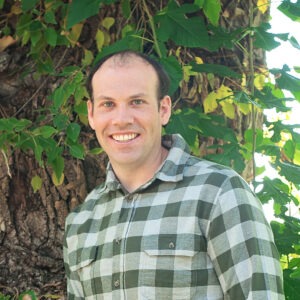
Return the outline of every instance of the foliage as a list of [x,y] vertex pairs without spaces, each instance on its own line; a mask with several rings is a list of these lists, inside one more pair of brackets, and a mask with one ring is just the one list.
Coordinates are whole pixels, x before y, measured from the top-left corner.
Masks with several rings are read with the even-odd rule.
[[5,295],[0,292],[0,300],[11,300],[15,299],[22,300],[29,300],[46,299],[61,299],[61,296],[59,295],[48,294],[40,296],[40,297],[37,296],[35,291],[31,290],[29,290],[19,294],[13,296],[13,297],[6,295]]
[[[242,27],[228,29],[221,25],[220,19],[222,7],[219,0],[196,0],[192,3],[179,4],[173,0],[155,9],[145,0],[135,4],[128,0],[121,1],[123,30],[113,37],[110,33],[117,20],[107,16],[102,18],[93,38],[93,47],[87,47],[80,43],[83,29],[88,19],[100,13],[104,7],[117,5],[117,1],[111,0],[66,1],[56,0],[28,0],[10,1],[0,0],[0,9],[7,5],[10,11],[3,17],[5,21],[0,33],[0,53],[15,42],[24,49],[35,65],[35,76],[46,81],[52,76],[61,82],[47,98],[47,105],[40,109],[38,117],[34,119],[19,119],[14,116],[0,119],[0,149],[6,159],[14,150],[32,151],[41,167],[51,166],[53,183],[59,186],[64,180],[64,160],[69,156],[82,160],[88,152],[98,153],[100,149],[88,149],[81,141],[82,128],[87,124],[85,99],[89,98],[85,86],[86,70],[104,55],[123,49],[147,50],[164,65],[171,76],[172,82],[170,93],[179,96],[174,105],[174,114],[165,132],[179,132],[184,136],[196,154],[232,167],[241,174],[245,168],[245,162],[253,160],[255,153],[264,156],[278,176],[274,179],[256,177],[265,170],[257,167],[253,161],[253,184],[262,203],[274,202],[274,214],[278,218],[272,224],[277,245],[281,254],[285,280],[286,299],[296,299],[299,294],[300,266],[300,256],[299,219],[289,215],[289,205],[299,206],[300,170],[300,125],[289,125],[284,120],[291,110],[290,103],[292,99],[300,102],[300,80],[292,74],[288,66],[277,69],[266,70],[254,64],[253,49],[258,48],[269,51],[279,46],[282,41],[288,41],[293,47],[300,49],[298,41],[288,34],[271,33],[269,23],[254,24],[253,15],[266,13],[269,2],[259,0],[256,7],[249,6],[250,23]],[[206,61],[205,53],[215,53],[221,50],[228,51],[239,49],[248,60],[238,72],[219,62],[213,63]],[[192,82],[204,79],[209,83],[210,89],[200,104],[192,106],[180,98],[180,89]],[[60,62],[54,62],[52,54],[56,49],[79,49],[82,57],[80,65],[60,67]],[[285,0],[277,8],[297,23],[300,19],[300,2]],[[265,119],[263,128],[256,128],[255,116],[269,109],[275,109],[279,117],[273,120]],[[229,125],[238,118],[252,120],[251,126],[240,132]],[[214,142],[202,153],[200,149],[202,138],[213,138]],[[37,193],[42,183],[38,175],[31,180],[33,190]],[[134,18],[134,10],[145,12],[139,23]],[[17,19],[15,29],[8,24],[11,18]],[[196,89],[201,94],[201,83]],[[191,59],[185,59],[189,50]],[[299,74],[299,66],[293,69]],[[287,90],[292,97],[286,96]],[[222,83],[216,86],[219,79]]]

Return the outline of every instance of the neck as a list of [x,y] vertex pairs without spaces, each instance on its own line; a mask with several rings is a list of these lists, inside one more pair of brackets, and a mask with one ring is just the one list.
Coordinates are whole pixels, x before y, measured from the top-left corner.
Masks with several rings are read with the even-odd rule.
[[114,166],[112,162],[112,167],[116,175],[123,186],[130,193],[136,190],[141,186],[146,183],[151,179],[152,179],[154,175],[158,170],[162,164],[165,160],[168,154],[168,150],[162,146],[162,151],[161,151],[157,160],[153,163],[146,165],[145,164],[138,166],[132,166],[134,165],[126,166]]

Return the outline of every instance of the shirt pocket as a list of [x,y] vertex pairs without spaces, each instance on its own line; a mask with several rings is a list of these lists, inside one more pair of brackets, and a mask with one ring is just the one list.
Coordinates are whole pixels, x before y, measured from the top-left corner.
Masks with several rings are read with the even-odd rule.
[[70,271],[76,273],[80,279],[81,284],[84,292],[84,297],[92,296],[95,292],[95,285],[94,274],[95,262],[97,258],[98,248],[97,246],[92,246],[94,247],[79,249],[74,253],[70,253],[69,256],[70,266]]
[[197,286],[198,263],[195,263],[200,250],[200,236],[191,235],[163,235],[144,237],[142,244],[143,250],[141,254],[141,283],[143,296],[147,299],[192,299]]

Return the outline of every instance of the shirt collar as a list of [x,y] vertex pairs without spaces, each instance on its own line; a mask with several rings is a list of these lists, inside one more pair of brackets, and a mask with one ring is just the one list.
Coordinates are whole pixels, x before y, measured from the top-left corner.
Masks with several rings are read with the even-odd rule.
[[[178,134],[173,134],[171,135],[164,135],[162,138],[162,145],[169,150],[168,156],[164,162],[161,167],[154,176],[151,181],[151,182],[157,179],[164,181],[175,182],[182,180],[183,176],[183,171],[187,161],[190,156],[190,150],[188,146],[182,136]],[[109,190],[116,190],[122,188],[122,186],[115,174],[110,163],[108,163],[107,168],[107,173],[105,185]]]

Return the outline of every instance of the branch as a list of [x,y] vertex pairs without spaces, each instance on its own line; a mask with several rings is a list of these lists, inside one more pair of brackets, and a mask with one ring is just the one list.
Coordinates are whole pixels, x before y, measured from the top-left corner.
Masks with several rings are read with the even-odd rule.
[[[45,85],[48,81],[49,75],[48,75],[38,88],[32,95],[19,109],[13,116],[14,117],[18,115],[35,97],[39,92]],[[69,49],[66,49],[60,59],[56,65],[54,69],[56,70],[59,67],[63,60],[68,50]]]
[[[255,87],[254,86],[254,43],[253,36],[254,34],[252,30],[251,31],[249,35],[249,69],[250,73],[249,78],[249,85],[250,91],[252,96],[254,96]],[[252,129],[252,163],[253,179],[255,179],[256,175],[256,170],[255,172],[256,165],[255,161],[256,139],[256,111],[255,106],[252,102],[251,104],[252,118],[252,125],[251,123]],[[254,13],[253,0],[249,1],[250,6],[249,9],[249,24],[250,28],[252,28],[254,24]]]
[[159,57],[161,58],[162,56],[161,51],[159,47],[158,41],[154,24],[152,15],[151,15],[145,0],[143,0],[143,6],[146,13],[148,17],[149,21],[153,36],[154,46]]

